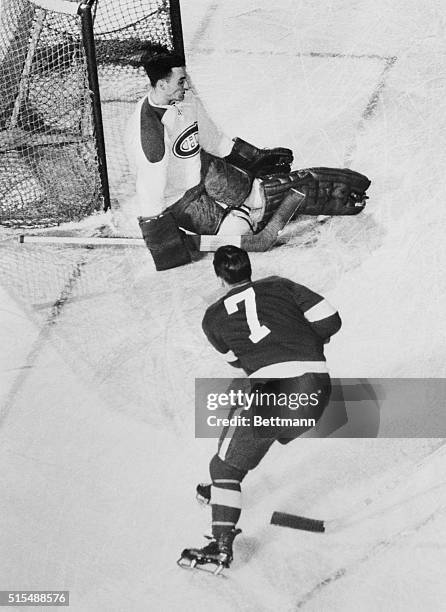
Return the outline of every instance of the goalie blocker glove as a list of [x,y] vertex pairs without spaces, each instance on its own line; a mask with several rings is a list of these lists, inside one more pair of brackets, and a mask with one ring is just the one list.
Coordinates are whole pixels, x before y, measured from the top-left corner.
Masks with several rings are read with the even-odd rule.
[[191,262],[191,256],[186,244],[184,232],[179,229],[172,212],[166,212],[157,216],[151,217],[138,217],[139,225],[145,242],[152,255],[155,264],[156,270],[161,271],[180,266]]
[[291,165],[293,161],[293,152],[289,149],[280,147],[269,149],[260,149],[239,138],[235,138],[233,147],[231,153],[223,159],[227,162],[246,171],[253,177],[264,177],[262,176],[278,173],[287,173],[291,171]]

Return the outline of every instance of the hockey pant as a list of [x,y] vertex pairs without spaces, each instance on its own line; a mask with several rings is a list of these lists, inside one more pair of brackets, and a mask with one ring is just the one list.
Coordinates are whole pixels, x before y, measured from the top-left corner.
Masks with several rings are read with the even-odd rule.
[[217,233],[225,216],[232,210],[240,210],[240,214],[249,221],[249,214],[244,211],[243,206],[251,191],[253,180],[247,172],[236,167],[222,159],[201,150],[201,180],[198,185],[188,190],[182,198],[169,207],[163,212],[171,212],[179,227],[197,234],[213,235]]

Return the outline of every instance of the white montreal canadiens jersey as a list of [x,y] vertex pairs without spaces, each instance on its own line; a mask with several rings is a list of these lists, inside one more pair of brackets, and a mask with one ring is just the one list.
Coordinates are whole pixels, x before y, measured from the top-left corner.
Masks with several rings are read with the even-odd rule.
[[184,101],[167,106],[158,106],[152,103],[150,94],[140,101],[128,125],[126,140],[128,154],[136,170],[136,193],[140,214],[149,216],[158,214],[183,196],[186,191],[199,183],[201,178],[200,140],[204,140],[205,149],[217,155],[228,155],[232,145],[231,141],[221,134],[207,117],[197,97],[188,92]]
[[236,287],[207,309],[203,321],[203,329],[210,342],[227,360],[241,367],[250,375],[275,364],[293,363],[299,371],[299,364],[305,364],[304,371],[325,371],[324,343],[341,327],[341,320],[336,310],[321,296],[302,285],[281,277],[273,276]]

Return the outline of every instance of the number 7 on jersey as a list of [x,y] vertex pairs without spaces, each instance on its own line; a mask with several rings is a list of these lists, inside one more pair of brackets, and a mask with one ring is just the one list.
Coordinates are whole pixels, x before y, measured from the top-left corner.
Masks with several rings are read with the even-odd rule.
[[256,296],[253,288],[250,287],[245,290],[229,297],[224,300],[226,310],[229,315],[233,314],[238,311],[238,305],[242,302],[244,302],[247,322],[250,332],[249,338],[253,343],[257,343],[268,335],[271,331],[266,325],[260,324],[258,317],[256,303]]

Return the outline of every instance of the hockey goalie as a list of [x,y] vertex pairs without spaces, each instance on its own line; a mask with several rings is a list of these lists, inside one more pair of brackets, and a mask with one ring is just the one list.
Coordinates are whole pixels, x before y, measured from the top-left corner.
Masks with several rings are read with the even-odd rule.
[[[145,241],[153,257],[157,270],[164,270],[190,262],[192,249],[213,250],[225,242],[224,236],[239,237],[241,247],[248,251],[265,251],[272,247],[286,224],[297,215],[355,215],[363,210],[370,181],[363,175],[347,169],[313,168],[291,171],[293,152],[286,148],[260,149],[238,138],[230,139],[219,131],[208,116],[198,97],[190,90],[183,58],[162,50],[143,55],[140,61],[150,81],[149,93],[141,100],[129,122],[126,140],[128,153],[136,171],[136,193],[134,199],[134,210]],[[207,249],[199,243],[202,235],[222,237]]]

